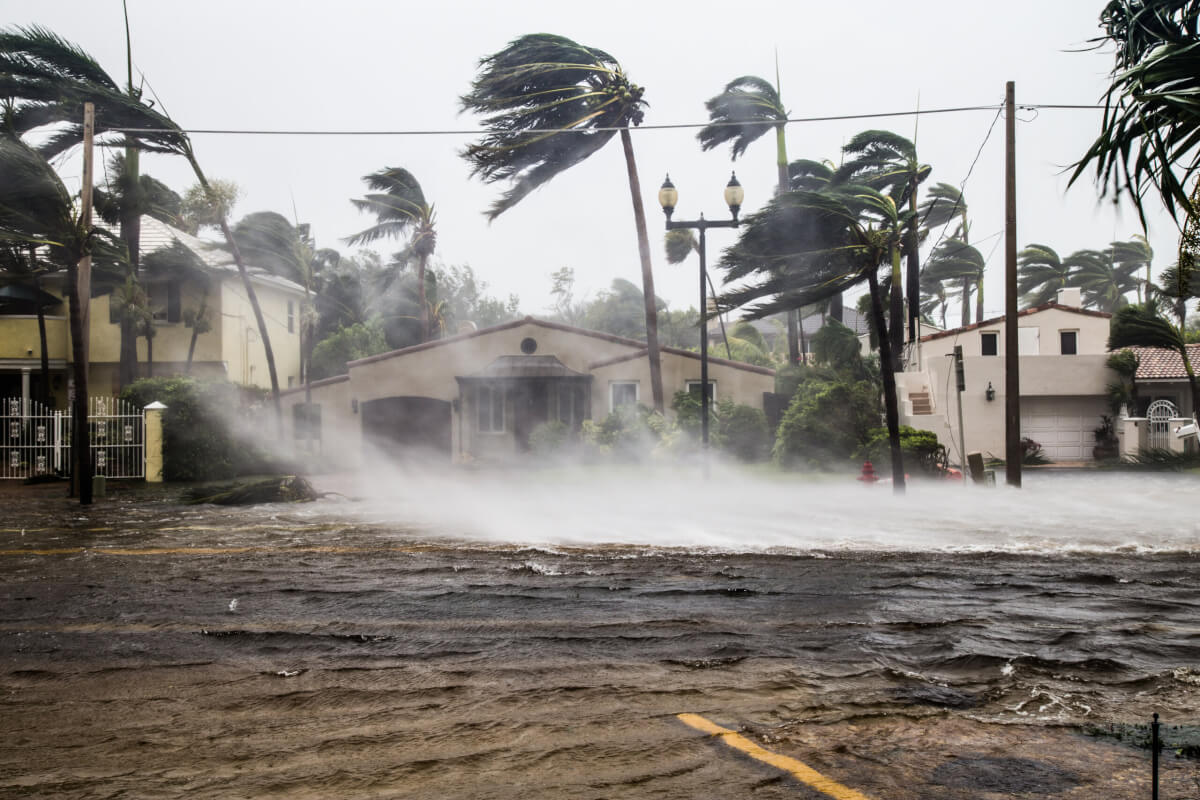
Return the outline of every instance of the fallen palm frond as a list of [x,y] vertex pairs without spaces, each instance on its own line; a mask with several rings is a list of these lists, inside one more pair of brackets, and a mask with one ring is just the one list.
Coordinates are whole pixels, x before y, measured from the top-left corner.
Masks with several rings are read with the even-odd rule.
[[309,502],[322,497],[304,477],[289,475],[259,480],[247,483],[235,483],[216,486],[196,487],[187,491],[185,497],[187,504],[249,505],[265,503],[292,502]]

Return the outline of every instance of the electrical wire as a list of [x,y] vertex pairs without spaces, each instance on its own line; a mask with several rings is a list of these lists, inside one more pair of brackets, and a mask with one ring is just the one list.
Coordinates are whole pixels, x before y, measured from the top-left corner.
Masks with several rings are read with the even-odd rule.
[[[490,134],[489,129],[432,129],[368,130],[358,129],[330,130],[196,128],[179,129],[120,127],[109,131],[129,134],[178,133],[201,135],[356,136],[473,136]],[[783,121],[789,124],[797,124],[912,116],[918,116],[983,111],[1003,112],[1003,105],[986,105],[951,107],[935,109],[875,112],[857,114],[802,117],[789,117]],[[642,125],[636,127],[612,126],[561,129],[557,128],[523,130],[522,133],[579,133],[687,129],[714,127],[757,125],[774,126],[779,124],[779,119],[747,122],[715,122],[673,123]],[[1042,109],[1069,110],[1104,110],[1103,105],[1042,104],[1020,104],[1017,109],[1036,111]]]

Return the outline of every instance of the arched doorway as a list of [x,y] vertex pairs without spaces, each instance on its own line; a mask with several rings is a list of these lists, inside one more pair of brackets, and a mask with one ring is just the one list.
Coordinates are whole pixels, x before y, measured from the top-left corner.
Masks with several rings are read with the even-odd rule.
[[424,397],[388,397],[365,402],[361,407],[364,445],[370,455],[379,455],[395,460],[417,460],[449,463],[452,457],[451,402]]

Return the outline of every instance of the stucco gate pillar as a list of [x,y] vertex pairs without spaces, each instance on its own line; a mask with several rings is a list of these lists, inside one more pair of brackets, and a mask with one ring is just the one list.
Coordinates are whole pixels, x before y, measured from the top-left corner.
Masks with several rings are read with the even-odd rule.
[[164,450],[163,421],[163,414],[168,406],[156,401],[144,407],[145,415],[145,481],[149,483],[163,482]]

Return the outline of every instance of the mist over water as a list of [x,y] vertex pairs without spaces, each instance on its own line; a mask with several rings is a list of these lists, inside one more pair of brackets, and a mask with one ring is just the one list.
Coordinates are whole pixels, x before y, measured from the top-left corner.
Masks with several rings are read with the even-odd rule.
[[339,490],[364,500],[345,509],[355,519],[380,526],[394,520],[433,538],[462,538],[483,543],[581,547],[617,545],[740,552],[887,551],[1050,553],[1089,552],[1195,552],[1200,549],[1200,507],[1193,480],[1187,476],[1092,473],[1026,475],[1023,488],[964,486],[957,482],[910,481],[906,495],[895,496],[888,482],[865,486],[851,475],[788,476],[755,474],[715,464],[707,481],[695,464],[666,467],[598,470],[568,467],[497,472],[430,473],[417,470],[376,471],[351,481],[330,480]]

